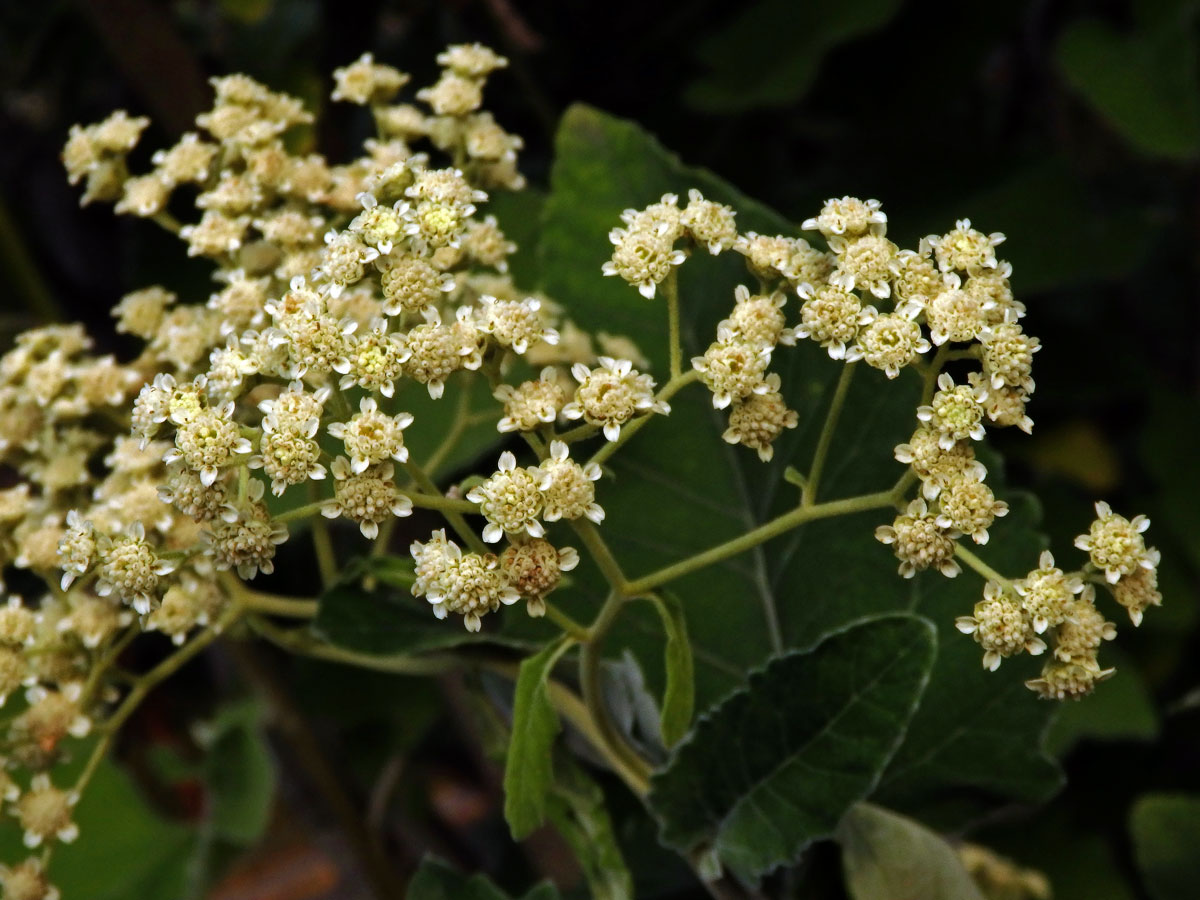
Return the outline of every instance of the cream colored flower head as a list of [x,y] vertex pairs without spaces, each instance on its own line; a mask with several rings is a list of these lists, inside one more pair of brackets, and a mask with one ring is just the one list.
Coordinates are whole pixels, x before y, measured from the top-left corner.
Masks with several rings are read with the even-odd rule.
[[534,538],[541,538],[545,532],[540,520],[544,506],[544,499],[538,485],[542,474],[538,467],[518,467],[513,453],[506,451],[500,455],[496,472],[488,479],[468,492],[467,499],[480,505],[480,512],[488,521],[483,532],[483,540],[488,543],[498,543],[505,533],[516,534],[525,533]]
[[335,480],[335,497],[322,505],[321,514],[327,518],[345,517],[357,523],[363,536],[373,540],[379,535],[379,526],[391,518],[411,515],[413,505],[411,500],[399,491],[394,481],[394,467],[390,461],[377,464],[356,473],[346,457],[337,457],[331,467]]
[[1114,584],[1124,577],[1136,574],[1139,569],[1154,569],[1157,557],[1147,550],[1142,534],[1150,527],[1150,521],[1145,515],[1137,515],[1131,521],[1114,513],[1107,502],[1099,501],[1095,505],[1097,518],[1091,525],[1089,533],[1076,537],[1074,546],[1089,553],[1092,564],[1104,572],[1107,583]]
[[880,201],[871,199],[865,201],[849,196],[828,199],[820,212],[817,216],[805,220],[800,227],[805,230],[819,230],[826,239],[837,236],[855,236],[870,233],[883,235],[886,231],[887,216],[882,210]]
[[585,517],[598,524],[604,520],[605,512],[595,500],[594,482],[599,480],[602,473],[598,463],[588,463],[582,466],[569,458],[569,447],[564,441],[551,441],[549,458],[539,465],[538,488],[542,493],[544,504],[543,518],[549,522],[565,518],[569,520]]
[[342,441],[350,458],[352,472],[359,474],[366,470],[370,465],[390,459],[403,463],[409,459],[409,452],[404,443],[403,432],[413,421],[413,416],[405,411],[391,417],[379,411],[376,401],[371,397],[363,397],[360,401],[360,412],[346,422],[333,422],[326,428],[330,436]]
[[601,356],[597,368],[591,369],[580,363],[575,364],[570,371],[579,384],[574,399],[563,408],[563,415],[569,419],[584,419],[587,423],[601,427],[608,441],[619,440],[621,427],[640,412],[670,414],[670,405],[654,397],[654,382],[651,376],[634,371],[631,361]]
[[713,395],[712,402],[714,408],[723,409],[734,400],[742,400],[753,394],[763,394],[771,390],[765,380],[766,370],[770,362],[773,346],[747,341],[739,334],[727,328],[720,328],[718,332],[718,340],[709,346],[704,355],[692,358],[691,363]]

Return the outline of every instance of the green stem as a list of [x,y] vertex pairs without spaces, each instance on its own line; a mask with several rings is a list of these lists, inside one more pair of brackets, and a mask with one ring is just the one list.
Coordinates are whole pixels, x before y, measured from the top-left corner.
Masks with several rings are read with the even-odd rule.
[[952,355],[949,342],[939,347],[924,374],[921,399],[919,405],[926,405],[930,403],[936,388],[936,382],[944,365]]
[[153,688],[173,674],[217,639],[225,628],[234,622],[242,613],[242,609],[235,604],[226,611],[217,624],[200,634],[154,668],[139,678],[121,703],[109,718],[103,723],[101,736],[72,789],[81,794],[86,788],[110,747],[115,735]]
[[589,629],[576,621],[550,602],[546,601],[545,606],[547,619],[553,622],[568,635],[578,642],[586,642],[590,636]]
[[431,509],[443,512],[452,512],[470,514],[478,514],[479,506],[471,501],[448,498],[441,495],[431,495],[427,493],[410,492],[407,495],[415,507]]
[[589,638],[581,647],[579,672],[583,701],[608,751],[608,755],[616,757],[641,777],[648,780],[650,772],[649,766],[620,735],[609,717],[603,691],[601,669],[603,640],[617,618],[627,599],[621,591],[613,589],[589,631]]
[[439,674],[455,668],[457,661],[450,655],[431,655],[418,657],[399,655],[374,655],[352,651],[319,641],[303,629],[290,630],[281,628],[258,615],[252,615],[248,620],[250,627],[258,634],[275,645],[294,653],[314,658],[392,674],[409,675],[424,675]]
[[168,212],[164,210],[150,217],[153,222],[174,235],[178,235],[182,227],[180,222]]
[[[443,516],[457,534],[472,551],[479,553],[487,553],[487,547],[469,526],[460,512],[453,509],[441,509]],[[407,472],[424,494],[409,494],[411,500],[417,505],[417,497],[446,499],[424,470],[410,458],[404,465]]]
[[[652,419],[657,414],[649,413],[631,421],[622,426],[621,433],[617,441],[608,442],[595,453],[590,461],[599,465],[603,463]],[[681,389],[699,378],[699,374],[695,369],[691,369],[670,380],[657,395],[656,399],[664,401],[668,400]]]
[[561,441],[567,444],[592,437],[600,431],[599,427],[589,423],[585,423],[560,434],[554,435],[553,439]]
[[79,704],[80,708],[87,708],[99,687],[103,676],[116,662],[124,651],[142,631],[135,627],[128,630],[115,641],[92,667],[80,696]]
[[663,283],[668,309],[669,329],[670,377],[674,379],[680,376],[682,369],[682,344],[680,330],[680,320],[678,278],[678,267],[672,266],[667,277]]
[[319,517],[325,501],[315,501],[294,508],[281,513],[273,517],[275,522],[286,523],[309,518],[314,516]]
[[991,567],[971,551],[957,544],[955,548],[955,555],[985,579],[993,580],[1004,586],[1010,585],[1010,580]]
[[222,582],[230,593],[234,602],[252,612],[301,619],[312,619],[318,614],[318,600],[312,599],[294,598],[257,591],[247,586],[231,573],[223,573],[221,577]]
[[893,489],[873,494],[799,507],[772,520],[738,537],[626,584],[625,589],[628,596],[638,596],[699,569],[737,555],[809,521],[851,514],[867,510],[896,506],[897,496]]
[[626,578],[620,566],[596,528],[589,520],[579,519],[569,523],[591,554],[613,591],[628,595]]
[[802,491],[801,505],[805,507],[815,504],[820,480],[840,415],[856,366],[856,361],[844,364],[838,380],[814,454],[806,484]]
[[[327,520],[321,515],[315,515],[310,518],[312,540],[323,587],[327,589],[336,581],[338,569],[331,535]],[[310,496],[314,497],[320,492],[316,482],[310,480],[309,485]],[[314,500],[308,506],[318,505],[320,501]]]
[[427,472],[436,473],[454,447],[471,420],[470,412],[471,382],[466,381],[460,385],[460,391],[453,421],[439,445],[425,462],[423,469]]

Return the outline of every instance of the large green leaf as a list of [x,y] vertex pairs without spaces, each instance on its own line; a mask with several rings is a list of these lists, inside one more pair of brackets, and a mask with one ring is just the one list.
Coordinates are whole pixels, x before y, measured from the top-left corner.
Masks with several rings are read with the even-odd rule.
[[1063,32],[1058,48],[1058,61],[1073,87],[1134,147],[1147,155],[1183,159],[1194,158],[1200,148],[1200,97],[1196,92],[1197,69],[1193,3],[1175,3],[1172,12],[1123,35],[1101,21],[1085,20],[1073,22]]
[[794,860],[811,841],[830,835],[846,809],[869,794],[900,742],[925,687],[935,655],[936,633],[930,622],[899,613],[873,619],[843,629],[812,649],[781,656],[751,675],[747,688],[734,694],[700,722],[663,771],[654,778],[649,802],[662,823],[662,840],[684,853],[710,844],[731,868],[752,877]]
[[552,744],[560,729],[558,718],[549,698],[547,682],[555,664],[571,643],[564,639],[550,644],[521,662],[514,691],[513,723],[504,772],[505,816],[514,838],[521,840],[542,824],[546,814],[547,797],[553,780]]
[[1180,900],[1195,897],[1200,878],[1200,794],[1150,794],[1139,798],[1130,815],[1130,825],[1138,867],[1150,893],[1157,900]]
[[690,86],[685,96],[690,105],[708,112],[732,112],[789,105],[804,96],[814,80],[826,53],[843,43],[884,26],[901,8],[902,0],[863,0],[859,2],[806,4],[800,9],[790,0],[763,0],[747,6],[731,5],[732,19],[721,24],[719,31],[699,44],[695,55],[711,71]]
[[911,819],[868,803],[860,803],[851,808],[838,825],[835,837],[841,847],[848,891],[854,900],[985,900],[951,846],[937,834]]
[[[1038,661],[1026,658],[1006,662],[998,674],[983,671],[977,644],[954,631],[954,617],[968,613],[981,595],[982,582],[969,571],[953,581],[927,572],[908,582],[898,577],[891,552],[873,539],[874,528],[891,517],[882,510],[813,523],[739,556],[671,583],[685,607],[694,656],[697,709],[703,710],[743,682],[745,671],[762,664],[773,651],[809,646],[858,617],[894,611],[915,610],[935,621],[943,635],[928,695],[882,784],[887,805],[946,823],[975,814],[998,799],[1040,800],[1058,785],[1058,772],[1038,746],[1053,706],[1038,702],[1021,684],[1037,670]],[[783,377],[785,394],[801,424],[778,441],[774,461],[763,465],[753,452],[720,441],[724,423],[702,386],[688,387],[673,398],[671,416],[652,423],[610,460],[612,475],[598,482],[598,499],[609,514],[600,530],[629,577],[637,577],[738,535],[796,504],[796,489],[782,479],[788,464],[806,470],[841,366],[810,342],[778,349],[771,368]],[[645,206],[667,191],[683,195],[691,186],[737,210],[740,229],[770,233],[796,233],[786,221],[703,170],[686,167],[637,126],[578,105],[564,115],[540,247],[544,286],[582,327],[634,335],[660,382],[667,369],[667,315],[663,301],[647,301],[619,279],[600,277],[600,268],[612,249],[606,237],[624,208]],[[835,436],[819,500],[888,489],[902,472],[890,451],[912,433],[920,386],[910,372],[890,383],[877,371],[866,369],[855,374]],[[713,259],[701,252],[686,262],[680,273],[685,355],[703,352],[732,303],[734,285],[752,281],[733,252]],[[1042,543],[1034,529],[1040,511],[1028,496],[1009,495],[1012,513],[993,527],[993,541],[979,552],[990,564],[1016,576],[1034,566]],[[632,648],[653,689],[662,691],[664,641],[660,622],[646,604],[633,604],[622,614],[607,649]],[[571,591],[561,593],[562,604],[586,619],[603,596],[600,576],[584,557]],[[993,463],[989,481],[1001,491],[1003,472]],[[799,301],[792,297],[786,311],[795,322]]]

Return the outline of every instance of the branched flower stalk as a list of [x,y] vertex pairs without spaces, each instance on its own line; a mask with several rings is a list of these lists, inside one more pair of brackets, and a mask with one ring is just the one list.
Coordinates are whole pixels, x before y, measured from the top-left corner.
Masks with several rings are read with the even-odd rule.
[[[345,579],[345,530],[362,536],[356,555],[387,556],[397,520],[420,508],[442,516],[446,525],[410,545],[411,590],[435,615],[479,632],[501,607],[519,604],[566,635],[557,662],[578,658],[575,679],[560,666],[548,677],[549,700],[638,796],[646,795],[653,766],[615,727],[606,708],[601,662],[606,639],[631,601],[802,526],[870,510],[892,511],[875,536],[893,549],[906,579],[929,567],[952,578],[966,565],[984,579],[983,599],[957,625],[980,643],[988,669],[1013,654],[1053,652],[1032,689],[1045,698],[1080,697],[1113,671],[1098,664],[1097,648],[1116,633],[1095,606],[1097,585],[1108,589],[1137,625],[1145,609],[1161,602],[1144,516],[1126,520],[1098,502],[1096,521],[1076,543],[1090,558],[1079,570],[1062,571],[1049,551],[1023,577],[1004,577],[962,544],[984,544],[1007,505],[994,497],[972,447],[992,427],[1033,428],[1026,410],[1038,341],[1024,332],[997,234],[982,234],[967,219],[905,251],[887,239],[887,218],[877,200],[831,199],[805,226],[825,243],[740,231],[734,210],[691,191],[685,204],[673,194],[621,215],[603,271],[667,307],[669,366],[661,385],[630,338],[584,332],[569,319],[569,304],[521,291],[507,271],[515,246],[483,208],[492,192],[523,188],[516,155],[522,144],[481,107],[486,79],[507,62],[485,47],[462,45],[441,53],[442,78],[415,94],[420,105],[396,101],[410,77],[367,56],[336,72],[334,97],[369,109],[379,133],[346,165],[289,149],[288,132],[313,120],[299,101],[240,75],[214,79],[215,104],[177,144],[153,153],[149,172],[131,175],[128,162],[148,122],[119,111],[100,124],[73,128],[62,157],[71,183],[85,182],[83,203],[102,202],[165,227],[213,267],[214,292],[204,303],[188,303],[158,284],[130,293],[113,310],[117,329],[145,342],[132,361],[95,356],[80,325],[52,326],[24,333],[0,362],[0,463],[17,483],[0,491],[0,563],[43,580],[42,596],[11,597],[0,611],[0,699],[24,690],[28,708],[4,722],[1,738],[5,806],[41,855],[0,871],[7,895],[47,899],[50,847],[76,835],[70,812],[120,727],[150,690],[225,633],[254,634],[293,652],[384,671],[426,674],[473,665],[516,677],[511,653],[382,658],[344,650],[276,620],[305,622],[318,614],[320,598],[279,596],[249,585],[274,569],[277,550],[303,524],[326,588]],[[819,343],[842,370],[826,408],[794,507],[732,539],[649,572],[626,572],[605,540],[604,470],[631,440],[650,440],[680,393],[702,384],[728,419],[723,439],[769,461],[781,434],[799,425],[770,366],[803,339]],[[893,451],[905,468],[889,491],[829,498],[824,476],[852,378],[896,379],[904,368],[916,368],[925,386],[911,439]],[[694,253],[742,255],[755,288],[739,285],[708,349],[686,362],[680,325],[689,307],[677,274]],[[525,438],[497,455],[495,468],[445,485],[446,463],[469,430],[484,421]],[[607,581],[607,599],[584,624],[550,600],[583,552]],[[165,633],[178,649],[126,687],[111,677],[124,648],[148,630]],[[417,390],[454,410],[435,450],[417,461],[407,442],[426,425],[404,405]],[[82,776],[69,788],[53,787],[55,770],[91,731],[100,733]],[[471,388],[485,378],[495,406],[473,409]]]

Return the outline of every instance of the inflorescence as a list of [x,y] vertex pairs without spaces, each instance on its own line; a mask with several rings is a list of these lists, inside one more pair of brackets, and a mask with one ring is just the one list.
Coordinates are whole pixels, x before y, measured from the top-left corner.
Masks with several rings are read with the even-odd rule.
[[[1161,603],[1144,516],[1126,520],[1101,503],[1089,532],[1075,542],[1090,558],[1080,570],[1063,572],[1048,551],[1024,578],[1005,580],[960,546],[965,536],[982,545],[1007,506],[994,496],[972,447],[991,427],[1033,428],[1027,412],[1037,340],[1024,332],[997,234],[982,234],[967,220],[904,251],[887,239],[887,218],[877,200],[831,199],[803,228],[820,233],[825,250],[799,238],[739,232],[734,211],[693,191],[623,212],[603,274],[622,278],[646,297],[677,302],[676,270],[693,254],[740,253],[755,286],[738,286],[713,343],[661,389],[629,338],[582,331],[548,298],[519,292],[506,263],[516,247],[481,209],[492,192],[523,187],[516,163],[522,144],[481,107],[486,81],[507,62],[485,47],[462,45],[440,54],[441,77],[409,103],[396,101],[409,76],[366,55],[334,73],[333,98],[367,107],[378,130],[358,159],[338,166],[284,138],[313,119],[300,102],[241,75],[213,79],[215,103],[175,145],[153,153],[145,175],[128,170],[148,121],[119,111],[100,124],[72,129],[62,156],[70,182],[85,182],[82,203],[112,202],[117,212],[153,220],[213,266],[214,290],[204,303],[188,303],[158,284],[127,294],[113,310],[117,329],[144,342],[142,354],[127,362],[90,353],[91,341],[77,324],[26,331],[0,360],[0,463],[21,480],[0,492],[1,561],[43,579],[45,594],[0,605],[0,701],[23,690],[28,707],[4,726],[0,789],[29,846],[74,839],[72,809],[82,786],[56,787],[51,776],[66,739],[86,737],[117,697],[104,676],[127,641],[143,631],[161,631],[179,645],[229,622],[249,579],[270,573],[293,520],[306,519],[317,538],[328,519],[348,519],[366,538],[385,541],[395,520],[421,506],[444,512],[457,540],[442,529],[411,545],[415,595],[478,631],[484,615],[522,600],[536,617],[580,554],[547,538],[546,522],[605,520],[596,494],[602,466],[571,454],[571,441],[598,435],[617,445],[647,417],[670,415],[668,397],[688,380],[702,381],[728,419],[723,439],[771,460],[779,436],[800,424],[771,365],[778,350],[810,339],[847,367],[860,360],[891,379],[914,367],[927,384],[911,439],[894,450],[920,489],[875,536],[893,548],[905,578],[929,567],[954,578],[965,562],[988,576],[982,599],[957,625],[980,643],[988,669],[1013,654],[1053,652],[1033,690],[1046,697],[1079,697],[1112,672],[1097,663],[1097,648],[1116,631],[1095,608],[1096,588],[1108,589],[1137,625],[1147,607]],[[485,378],[498,406],[491,415],[499,432],[523,434],[539,454],[532,466],[504,450],[492,472],[441,495],[408,447],[423,422],[404,408],[405,389],[437,397]],[[38,860],[0,870],[5,893],[41,900],[53,896]],[[940,368],[959,359],[979,366],[957,381]],[[37,773],[25,787],[8,776],[15,765]],[[196,218],[182,225],[172,214],[191,203]],[[483,518],[481,533],[466,525],[463,512]]]

